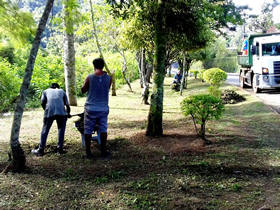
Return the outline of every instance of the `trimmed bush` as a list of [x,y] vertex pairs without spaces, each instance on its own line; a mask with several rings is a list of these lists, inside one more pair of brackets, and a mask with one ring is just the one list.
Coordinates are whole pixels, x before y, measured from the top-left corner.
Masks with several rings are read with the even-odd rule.
[[196,80],[197,78],[198,73],[199,75],[199,70],[196,70],[192,69],[191,68],[190,73],[192,73],[195,78]]
[[[199,94],[197,95],[193,95],[186,98],[181,102],[181,109],[184,115],[186,116],[191,115],[197,134],[204,140],[208,142],[205,137],[206,123],[208,120],[215,119],[219,119],[224,111],[224,106],[221,99],[211,95],[207,94]],[[197,125],[201,126],[200,130],[198,130]]]
[[203,78],[206,82],[212,86],[219,87],[220,87],[223,82],[226,81],[227,77],[227,73],[222,70],[218,68],[213,68],[206,70],[203,74]]
[[227,75],[224,71],[218,68],[213,68],[206,70],[203,74],[203,78],[209,85],[210,83],[209,92],[210,94],[216,97],[221,97],[221,92],[219,89],[219,88],[224,81],[226,81]]
[[201,79],[202,82],[204,82],[203,75],[206,70],[204,69],[200,69],[202,70],[199,70],[198,74],[198,78]]

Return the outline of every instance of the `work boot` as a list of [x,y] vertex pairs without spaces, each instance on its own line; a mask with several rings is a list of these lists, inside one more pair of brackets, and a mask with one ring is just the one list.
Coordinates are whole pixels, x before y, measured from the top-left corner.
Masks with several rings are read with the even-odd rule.
[[101,159],[110,159],[111,157],[111,153],[108,151],[107,150],[106,143],[107,145],[107,133],[100,133],[101,145]]
[[101,154],[100,158],[103,160],[110,160],[112,157],[111,153],[108,151],[106,151],[102,153]]
[[55,149],[55,152],[61,155],[65,154],[68,152],[62,148],[58,147]]
[[93,156],[91,152],[90,145],[91,147],[91,135],[85,135],[85,144],[86,154],[86,158],[91,159],[93,158]]
[[43,156],[44,154],[44,149],[37,148],[39,149],[34,149],[30,152],[33,154],[37,156]]

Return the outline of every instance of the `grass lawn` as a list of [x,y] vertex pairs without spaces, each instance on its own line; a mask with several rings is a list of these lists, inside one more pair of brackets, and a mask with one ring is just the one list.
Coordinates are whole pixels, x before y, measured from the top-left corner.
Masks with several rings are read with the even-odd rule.
[[[95,158],[91,160],[83,159],[84,151],[81,145],[80,135],[74,126],[75,117],[68,120],[65,141],[65,146],[69,153],[62,156],[53,153],[57,140],[57,130],[55,124],[49,135],[46,150],[47,154],[43,157],[35,157],[30,153],[31,149],[38,146],[43,117],[42,109],[26,111],[23,116],[20,139],[26,154],[28,170],[24,173],[18,174],[10,172],[0,174],[0,209],[247,209],[258,209],[262,207],[273,209],[280,209],[280,139],[279,135],[280,119],[278,115],[272,111],[255,97],[236,87],[235,90],[246,97],[246,101],[233,105],[226,105],[226,110],[222,118],[218,121],[211,121],[206,126],[207,130],[206,137],[214,143],[210,145],[204,145],[202,140],[197,138],[191,118],[185,118],[180,112],[180,103],[187,95],[207,91],[207,86],[199,81],[190,80],[188,87],[183,96],[170,90],[171,78],[165,78],[164,115],[164,136],[160,138],[146,138],[145,133],[149,106],[141,104],[141,90],[138,82],[133,83],[134,93],[127,92],[127,86],[117,91],[118,97],[110,97],[109,134],[108,146],[113,156],[112,160],[101,161],[98,157],[100,153],[95,144],[91,145]],[[0,173],[8,163],[7,153],[11,122],[11,115],[0,117]],[[83,112],[84,98],[80,98],[78,107],[72,107],[72,114]],[[223,88],[229,88],[226,84]]]

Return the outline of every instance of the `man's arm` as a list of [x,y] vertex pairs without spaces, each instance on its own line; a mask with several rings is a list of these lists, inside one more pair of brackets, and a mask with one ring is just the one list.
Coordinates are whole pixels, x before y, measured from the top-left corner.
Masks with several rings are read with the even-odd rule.
[[47,102],[47,99],[45,91],[43,91],[41,98],[41,105],[44,110],[45,110]]
[[86,93],[89,89],[89,76],[88,76],[85,81],[81,89],[82,94],[83,93]]
[[109,90],[112,84],[112,77],[110,75],[110,81]]
[[71,109],[70,108],[66,93],[64,91],[64,95],[63,98],[64,104],[66,107],[66,111],[68,116],[70,116]]
[[71,110],[69,105],[66,105],[66,107],[67,115],[70,116],[70,114]]

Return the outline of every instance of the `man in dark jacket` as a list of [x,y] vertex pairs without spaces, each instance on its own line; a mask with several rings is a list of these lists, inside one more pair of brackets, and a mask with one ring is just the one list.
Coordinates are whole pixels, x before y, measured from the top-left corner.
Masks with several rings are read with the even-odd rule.
[[[59,86],[57,83],[53,83],[47,90],[43,91],[41,99],[41,104],[44,110],[44,117],[43,126],[41,134],[40,143],[39,148],[32,150],[32,154],[39,156],[43,156],[48,134],[54,120],[56,120],[58,129],[58,140],[57,153],[62,154],[67,153],[63,149],[65,129],[66,127],[67,116],[70,117],[70,108],[66,94]],[[65,109],[66,106],[66,111]]]

